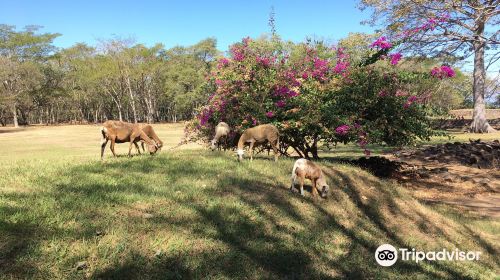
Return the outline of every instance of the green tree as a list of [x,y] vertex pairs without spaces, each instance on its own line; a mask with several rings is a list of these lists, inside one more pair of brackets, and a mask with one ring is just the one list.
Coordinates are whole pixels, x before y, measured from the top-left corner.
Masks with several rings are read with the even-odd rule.
[[23,31],[16,31],[15,26],[0,25],[0,59],[3,61],[0,64],[0,76],[3,88],[0,92],[3,96],[1,100],[8,103],[15,128],[19,125],[18,116],[18,111],[20,112],[24,122],[28,121],[26,115],[31,107],[27,102],[29,93],[37,90],[40,85],[36,79],[40,80],[41,73],[40,66],[47,61],[48,57],[56,50],[52,44],[53,40],[60,34],[44,33],[38,34],[40,27],[36,26],[27,26]]
[[496,131],[487,123],[485,109],[485,91],[486,69],[492,63],[485,64],[485,56],[489,50],[491,62],[498,60],[500,54],[497,50],[500,43],[500,31],[497,27],[500,23],[500,0],[460,0],[444,1],[434,0],[430,1],[398,0],[363,0],[359,3],[361,8],[371,8],[373,14],[370,23],[375,24],[379,23],[386,26],[387,30],[395,34],[400,34],[404,32],[412,32],[419,29],[424,25],[432,25],[432,27],[406,41],[405,45],[406,49],[425,56],[449,56],[453,55],[462,59],[474,56],[473,93],[474,110],[471,131],[480,133]]

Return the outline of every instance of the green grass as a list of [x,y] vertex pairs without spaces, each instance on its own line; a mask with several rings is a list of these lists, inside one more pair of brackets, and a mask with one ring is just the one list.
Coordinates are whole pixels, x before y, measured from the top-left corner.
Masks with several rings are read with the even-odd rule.
[[[322,161],[332,192],[327,200],[314,201],[307,191],[305,199],[288,190],[293,159],[282,159],[277,163],[262,155],[253,161],[237,162],[232,152],[211,152],[199,148],[165,151],[156,156],[145,156],[110,158],[108,149],[105,162],[99,162],[98,137],[94,136],[96,127],[62,128],[58,130],[81,131],[81,137],[95,137],[97,141],[69,144],[63,132],[57,140],[31,141],[11,138],[16,133],[0,135],[0,153],[11,155],[10,159],[2,158],[0,186],[0,278],[59,279],[171,279],[204,278],[226,279],[239,278],[339,278],[406,279],[410,278],[493,279],[499,270],[498,245],[499,221],[491,218],[465,217],[449,207],[424,205],[411,196],[411,192],[396,183],[379,179],[355,167]],[[478,250],[483,252],[480,262],[433,262],[425,263],[399,262],[389,269],[378,266],[373,257],[376,248],[383,243],[423,250],[442,249]],[[159,126],[157,133],[166,140],[168,148],[178,143],[179,127]],[[76,264],[85,260],[88,268],[76,271]],[[23,149],[17,146],[16,141],[31,143]],[[45,128],[53,131],[37,132],[49,135],[56,132],[58,128]],[[121,154],[126,152],[126,143],[119,146]],[[16,136],[31,135],[32,131],[23,131]],[[82,145],[70,150],[66,145]]]

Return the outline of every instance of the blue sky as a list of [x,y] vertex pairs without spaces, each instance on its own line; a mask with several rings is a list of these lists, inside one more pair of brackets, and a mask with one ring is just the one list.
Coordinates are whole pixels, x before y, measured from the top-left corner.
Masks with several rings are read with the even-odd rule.
[[85,42],[95,46],[98,39],[110,38],[114,36],[125,37],[132,37],[139,43],[150,45],[159,42],[168,47],[179,45],[190,45],[208,37],[215,37],[218,41],[218,49],[225,50],[231,44],[246,36],[255,37],[269,32],[268,20],[271,6],[274,6],[277,31],[285,40],[302,41],[308,36],[314,36],[330,40],[336,40],[346,36],[350,32],[373,32],[372,27],[360,25],[361,21],[369,16],[369,12],[362,12],[356,8],[357,1],[291,1],[237,1],[103,1],[30,1],[20,0],[12,1],[4,0],[0,12],[0,23],[21,27],[34,24],[44,26],[44,32],[57,32],[63,35],[55,40],[57,47],[68,47],[77,42]]

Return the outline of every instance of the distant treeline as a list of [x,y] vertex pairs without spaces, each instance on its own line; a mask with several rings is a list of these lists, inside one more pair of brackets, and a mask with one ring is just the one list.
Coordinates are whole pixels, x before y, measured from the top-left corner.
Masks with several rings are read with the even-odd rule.
[[160,44],[150,47],[134,43],[127,39],[112,39],[102,42],[96,47],[80,43],[65,49],[57,49],[52,42],[60,34],[40,33],[38,27],[27,27],[19,32],[12,26],[0,25],[0,79],[2,83],[0,90],[0,125],[51,124],[65,122],[100,122],[110,119],[144,122],[178,121],[192,118],[195,110],[207,97],[208,90],[203,89],[205,78],[210,71],[215,58],[219,53],[216,48],[216,40],[210,38],[188,47],[175,47],[167,50]]

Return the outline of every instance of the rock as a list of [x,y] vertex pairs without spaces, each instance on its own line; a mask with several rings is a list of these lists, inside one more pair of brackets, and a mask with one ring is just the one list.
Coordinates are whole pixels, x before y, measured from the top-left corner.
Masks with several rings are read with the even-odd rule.
[[83,270],[88,268],[88,265],[86,261],[81,261],[77,263],[76,268],[78,270]]
[[454,176],[450,174],[446,174],[442,176],[442,179],[447,182],[454,182],[455,180],[455,176]]
[[154,217],[154,215],[148,213],[144,213],[142,216],[144,217],[142,218],[149,219]]
[[160,257],[162,255],[162,251],[163,250],[159,249],[155,252],[154,257]]

